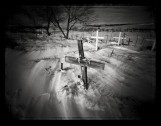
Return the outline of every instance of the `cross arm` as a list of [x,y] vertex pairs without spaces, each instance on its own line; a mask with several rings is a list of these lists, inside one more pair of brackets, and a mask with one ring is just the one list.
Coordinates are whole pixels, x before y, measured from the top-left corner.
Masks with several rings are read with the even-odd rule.
[[[120,38],[120,39],[126,39],[127,38],[121,37]],[[119,38],[120,37],[112,37],[115,38],[119,39]]]
[[91,36],[91,38],[95,38],[96,40],[96,38],[100,39],[104,39],[104,37],[99,37]]
[[67,56],[65,56],[65,60],[66,62],[78,65],[83,66],[89,67],[93,68],[100,69],[104,70],[105,64],[103,63],[91,60],[92,61],[88,62],[84,60],[80,59],[78,63],[78,58]]

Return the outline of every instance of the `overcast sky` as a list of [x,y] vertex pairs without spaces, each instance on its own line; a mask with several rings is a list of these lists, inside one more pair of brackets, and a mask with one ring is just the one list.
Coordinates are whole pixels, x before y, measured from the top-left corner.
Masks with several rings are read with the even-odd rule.
[[[150,11],[147,11],[147,7],[141,6],[96,6],[92,8],[94,9],[96,16],[97,14],[97,18],[95,22],[91,22],[91,24],[120,24],[137,23],[150,23],[155,22],[152,20],[154,20]],[[20,21],[25,23],[28,22],[27,18],[21,15],[22,17],[20,18],[16,17],[14,18],[19,21],[16,22],[20,22]],[[12,23],[15,21],[11,20],[9,21]]]
[[95,12],[96,13],[98,17],[97,21],[93,22],[95,24],[113,24],[136,23],[142,23],[153,22],[153,17],[152,17],[150,12],[148,10],[147,12],[147,7],[141,6],[112,6],[114,7],[110,6],[106,6],[108,7],[98,7],[94,8]]

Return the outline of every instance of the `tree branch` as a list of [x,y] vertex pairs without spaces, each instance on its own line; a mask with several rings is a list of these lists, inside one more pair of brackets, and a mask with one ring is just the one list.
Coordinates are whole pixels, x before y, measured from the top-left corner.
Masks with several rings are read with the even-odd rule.
[[77,20],[75,20],[75,22],[70,26],[69,30],[71,30],[73,26],[77,23]]

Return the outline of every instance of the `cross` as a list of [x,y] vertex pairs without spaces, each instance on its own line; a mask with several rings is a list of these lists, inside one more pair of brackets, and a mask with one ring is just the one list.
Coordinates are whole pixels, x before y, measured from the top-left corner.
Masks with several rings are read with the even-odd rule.
[[91,36],[91,38],[95,38],[96,40],[96,50],[99,48],[97,47],[98,45],[98,39],[104,39],[104,37],[99,37],[98,34],[98,29],[96,32],[96,36]]
[[156,39],[145,39],[145,41],[149,41],[153,42],[153,44],[151,50],[152,51],[153,51],[156,45]]
[[119,37],[114,37],[112,38],[117,38],[118,40],[118,45],[120,45],[120,39],[127,39],[125,37],[121,37],[121,31],[119,34]]
[[129,46],[130,42],[134,42],[130,40],[130,37],[128,41],[127,41]]
[[79,58],[69,56],[65,56],[65,62],[71,63],[73,64],[80,65],[81,67],[82,81],[83,79],[85,89],[88,89],[88,85],[89,86],[87,82],[87,67],[96,68],[96,69],[100,69],[104,70],[105,64],[100,62],[95,61],[86,59],[84,56],[84,53],[82,40],[78,40],[78,46],[79,54]]

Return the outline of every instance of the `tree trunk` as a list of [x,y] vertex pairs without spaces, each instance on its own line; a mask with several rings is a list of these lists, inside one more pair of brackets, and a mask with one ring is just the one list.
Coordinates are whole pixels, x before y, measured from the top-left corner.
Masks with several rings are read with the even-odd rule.
[[67,28],[67,32],[66,36],[67,40],[69,37],[69,30]]
[[49,28],[47,28],[47,35],[50,36]]
[[63,30],[60,28],[59,28],[62,33],[64,37],[64,38],[68,39],[68,38],[65,34]]
[[33,19],[34,27],[34,33],[37,40],[36,26],[36,21],[34,17],[31,19]]
[[69,36],[69,24],[70,16],[69,14],[67,25],[66,32],[67,30],[66,35],[67,40]]
[[60,28],[59,22],[55,22],[57,23],[57,25],[52,22],[54,26],[59,28],[59,29],[62,33],[64,37],[64,38],[68,39],[61,27]]
[[68,39],[68,38],[65,34],[61,27],[58,25],[58,27],[62,33],[64,37],[64,38]]
[[70,38],[69,37],[69,30],[70,20],[71,16],[70,18],[70,13],[71,9],[70,11],[71,8],[69,6],[68,11],[68,18],[66,32],[67,30],[66,35],[66,39]]

